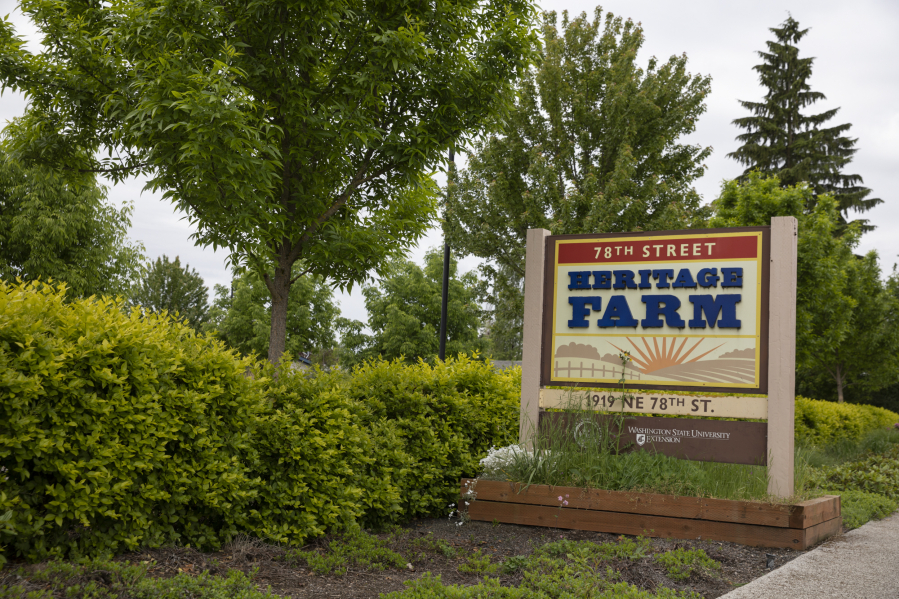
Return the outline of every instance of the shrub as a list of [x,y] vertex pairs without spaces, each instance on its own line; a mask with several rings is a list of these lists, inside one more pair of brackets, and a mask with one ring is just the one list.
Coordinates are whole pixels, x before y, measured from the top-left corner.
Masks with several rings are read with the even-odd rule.
[[518,438],[518,370],[497,373],[491,365],[464,357],[431,365],[377,361],[363,365],[349,374],[279,370],[277,378],[271,366],[240,359],[217,343],[162,315],[126,313],[116,300],[92,298],[65,303],[64,290],[38,284],[0,285],[0,451],[2,487],[0,494],[0,547],[31,560],[59,557],[99,556],[172,542],[212,549],[241,531],[286,544],[357,526],[382,527],[403,519],[446,512],[446,504],[457,495],[460,477],[477,475],[477,464],[491,445],[508,443]]
[[797,443],[808,445],[827,445],[845,441],[858,441],[873,431],[890,426],[899,420],[899,414],[873,406],[830,402],[797,397],[795,404],[795,434]]
[[485,456],[492,445],[506,445],[517,440],[518,432],[520,369],[498,373],[488,364],[463,356],[431,365],[421,361],[414,365],[382,361],[369,362],[354,370],[344,391],[349,399],[363,407],[364,424],[380,444],[389,443],[385,461],[389,463],[393,482],[399,491],[402,513],[408,518],[445,513],[446,506],[458,497],[459,482],[462,477],[478,475],[478,461]]
[[26,559],[102,554],[177,541],[203,547],[216,546],[237,532],[245,506],[254,498],[253,481],[248,478],[245,464],[252,460],[251,434],[263,403],[259,385],[243,375],[248,365],[218,344],[161,315],[126,314],[115,300],[93,298],[65,303],[65,289],[33,283],[12,285],[0,282],[0,447],[0,459],[7,469],[0,510],[12,510],[11,524],[0,527],[0,543]]
[[321,536],[325,532],[351,528],[359,523],[383,525],[402,518],[398,489],[394,483],[395,476],[403,476],[412,459],[403,451],[402,444],[379,423],[373,429],[364,425],[365,411],[363,403],[348,400],[342,388],[344,381],[341,375],[316,371],[312,373],[283,369],[277,379],[266,377],[266,393],[271,407],[261,416],[254,442],[257,459],[253,466],[252,477],[258,480],[258,496],[249,515],[248,530],[259,537],[290,544],[302,544],[305,538]]
[[856,528],[871,520],[883,518],[899,509],[899,502],[882,495],[854,490],[842,491],[825,491],[829,494],[841,494],[841,510],[843,525],[848,528]]
[[845,463],[841,465],[818,470],[814,481],[820,488],[834,489],[840,492],[849,491],[862,491],[879,494],[892,499],[899,500],[899,445],[888,452],[871,456],[856,462]]

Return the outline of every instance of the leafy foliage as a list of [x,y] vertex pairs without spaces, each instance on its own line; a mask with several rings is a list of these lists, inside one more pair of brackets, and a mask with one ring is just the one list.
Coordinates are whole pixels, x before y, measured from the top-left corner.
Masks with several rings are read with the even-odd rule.
[[304,561],[318,574],[346,575],[349,565],[371,570],[381,571],[388,567],[403,568],[409,563],[406,558],[387,547],[389,540],[383,540],[368,534],[359,529],[352,529],[346,533],[332,537],[322,551],[298,551],[291,554],[290,558]]
[[[349,323],[347,334],[343,336],[344,355],[340,361],[347,366],[352,366],[365,360],[380,357],[386,360],[402,358],[411,362],[421,359],[432,361],[438,354],[443,262],[441,252],[432,249],[426,254],[424,269],[407,260],[400,260],[391,265],[389,273],[382,278],[377,286],[367,286],[363,291],[372,335],[362,333],[362,322]],[[472,354],[489,350],[487,340],[479,335],[481,310],[476,297],[479,281],[473,272],[458,276],[456,260],[451,260],[449,282],[446,356]]]
[[700,571],[715,572],[721,570],[721,565],[707,555],[703,549],[690,549],[677,548],[654,557],[665,567],[668,575],[672,580],[682,581],[687,579],[695,572]]
[[899,414],[877,407],[865,405],[843,404],[797,397],[795,401],[795,438],[798,444],[824,446],[847,441],[859,441],[872,432],[888,427],[899,420]]
[[[742,106],[754,115],[737,119],[732,122],[747,131],[736,138],[744,144],[736,151],[727,155],[747,167],[744,177],[756,169],[768,175],[776,175],[784,186],[793,186],[807,181],[814,194],[807,199],[806,207],[811,208],[819,195],[827,194],[836,197],[840,212],[845,214],[850,210],[864,212],[881,203],[881,199],[866,199],[872,190],[861,186],[862,176],[843,174],[842,170],[851,160],[857,150],[854,146],[857,140],[845,136],[852,124],[824,128],[825,124],[837,114],[838,108],[815,115],[804,115],[802,110],[825,98],[824,93],[812,91],[809,84],[814,58],[800,58],[797,43],[807,34],[791,16],[778,28],[770,28],[777,40],[767,42],[768,52],[758,52],[764,63],[753,67],[759,74],[760,82],[767,92],[763,102],[740,101]],[[862,220],[858,223],[865,230],[874,229]]]
[[531,58],[536,39],[531,27],[534,7],[529,0],[467,0],[364,2],[357,0],[281,1],[237,0],[172,3],[167,0],[134,0],[97,4],[68,0],[26,0],[20,5],[46,43],[41,54],[31,55],[6,21],[0,31],[0,78],[5,86],[27,93],[31,102],[25,115],[8,129],[15,155],[23,160],[53,163],[67,169],[103,171],[117,180],[142,172],[150,177],[150,186],[175,202],[196,223],[198,243],[227,248],[233,264],[251,267],[266,283],[273,305],[270,358],[275,363],[285,349],[285,317],[295,262],[302,261],[304,271],[340,286],[352,286],[415,243],[426,232],[435,209],[435,187],[429,176],[447,151],[504,113],[506,92]]
[[[210,320],[204,329],[244,355],[263,357],[269,355],[272,308],[268,291],[263,280],[253,272],[246,272],[233,278],[230,290],[220,284],[215,286],[215,297],[210,313]],[[335,345],[334,333],[340,311],[334,300],[333,290],[318,277],[308,276],[299,278],[291,287],[287,304],[285,352],[293,360],[300,352],[323,352],[331,349]]]
[[181,266],[179,257],[175,256],[175,261],[171,261],[164,255],[145,267],[140,283],[131,291],[130,304],[156,312],[165,312],[180,319],[198,331],[208,318],[208,290],[198,272],[187,265]]
[[826,491],[827,494],[840,494],[840,504],[843,526],[849,528],[856,528],[872,520],[884,518],[899,509],[899,501],[878,494],[855,490],[844,490],[840,491]]
[[316,372],[310,377],[305,372],[282,369],[277,378],[268,379],[266,393],[272,408],[263,415],[258,425],[255,445],[258,455],[253,474],[258,480],[258,500],[248,518],[248,526],[254,535],[287,544],[297,544],[330,531],[350,530],[355,525],[384,526],[405,518],[399,497],[405,490],[406,470],[415,460],[391,432],[389,422],[373,428],[367,426],[367,414],[363,401],[349,401],[344,389],[346,382],[339,373]]
[[[892,290],[898,283],[885,284],[881,281],[876,254],[872,252],[860,260],[852,253],[859,241],[858,227],[851,226],[839,237],[840,218],[836,202],[828,195],[819,196],[813,203],[813,190],[805,184],[782,188],[780,180],[753,171],[742,182],[732,181],[724,183],[720,197],[713,203],[714,215],[708,224],[713,227],[764,226],[775,216],[795,216],[799,222],[797,277],[797,325],[796,330],[797,364],[800,377],[829,377],[838,398],[842,401],[844,388],[851,385],[874,391],[894,382],[899,352],[899,304]],[[806,213],[805,207],[814,203],[814,207]]]
[[0,279],[13,283],[17,279],[65,282],[71,295],[79,297],[94,295],[127,295],[133,280],[137,278],[143,251],[141,244],[129,244],[126,235],[130,222],[131,206],[127,205],[119,210],[107,203],[105,190],[90,177],[77,182],[66,180],[57,172],[45,167],[25,168],[0,150]]
[[14,535],[0,531],[0,542],[27,559],[99,554],[178,541],[202,547],[215,546],[236,533],[246,507],[255,494],[246,467],[252,452],[252,424],[263,403],[259,387],[243,375],[247,365],[210,340],[198,336],[188,327],[153,314],[123,313],[119,304],[105,298],[64,302],[65,290],[32,284],[0,285],[0,311],[5,317],[0,332],[0,458],[8,468],[4,489],[7,505],[12,504]]
[[17,593],[15,588],[0,587],[0,598],[51,599],[55,597],[77,597],[87,599],[177,599],[184,597],[195,599],[275,599],[279,597],[268,591],[260,591],[251,578],[236,570],[229,570],[225,577],[214,576],[204,572],[196,576],[181,572],[170,578],[153,578],[147,575],[147,566],[120,562],[94,560],[75,564],[60,562],[51,562],[41,565],[38,570],[29,575],[31,581],[43,584],[47,590]]
[[833,467],[821,469],[816,475],[816,482],[822,488],[831,489],[839,492],[848,491],[861,491],[878,494],[894,500],[899,500],[899,444],[886,453],[872,455],[859,461],[846,463]]
[[[491,364],[477,361],[463,355],[432,366],[422,362],[408,366],[396,361],[368,362],[354,370],[344,392],[349,401],[366,405],[366,424],[377,438],[395,441],[409,461],[392,467],[392,484],[400,490],[399,502],[405,517],[414,517],[445,513],[446,504],[457,500],[459,479],[477,474],[479,461],[492,445],[507,444],[518,440],[519,372],[496,372]],[[391,466],[391,454],[378,455],[378,464],[386,469]]]
[[679,142],[679,138],[693,131],[710,89],[710,78],[687,74],[687,56],[672,57],[664,63],[652,57],[644,68],[637,64],[637,55],[645,39],[640,25],[597,9],[592,22],[585,13],[571,20],[564,12],[560,28],[555,13],[547,13],[544,20],[542,60],[518,82],[515,105],[501,132],[475,143],[466,169],[451,176],[445,195],[446,233],[453,249],[488,260],[484,271],[493,286],[491,303],[497,307],[492,333],[505,358],[519,359],[520,345],[525,242],[528,228],[545,228],[556,234],[676,229],[688,227],[700,212],[700,198],[691,184],[705,171],[702,163],[712,150]]

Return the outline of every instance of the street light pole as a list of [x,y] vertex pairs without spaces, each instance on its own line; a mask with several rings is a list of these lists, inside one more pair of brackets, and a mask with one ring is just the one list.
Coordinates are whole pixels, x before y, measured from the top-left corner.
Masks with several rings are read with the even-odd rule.
[[[444,224],[444,254],[443,271],[440,326],[439,337],[439,360],[445,361],[447,328],[448,289],[450,265],[450,247],[446,239],[446,227]],[[454,151],[451,147],[449,151],[449,161],[450,165],[454,165]],[[449,170],[447,183],[449,184]]]

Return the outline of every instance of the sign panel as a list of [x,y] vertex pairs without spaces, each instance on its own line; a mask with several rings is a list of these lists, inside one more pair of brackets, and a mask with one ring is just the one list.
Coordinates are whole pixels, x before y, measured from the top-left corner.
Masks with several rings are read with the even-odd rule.
[[768,419],[768,399],[764,397],[739,397],[690,396],[667,393],[641,392],[625,393],[617,392],[577,391],[557,389],[540,389],[539,407],[543,409],[575,409],[583,411],[590,410],[603,412],[644,413],[685,416],[697,416],[727,418]]
[[[541,385],[617,387],[623,378],[626,388],[767,393],[767,349],[769,254],[769,227],[624,234],[547,236]],[[620,354],[628,353],[632,359],[623,367]]]
[[[619,437],[620,447],[625,451],[645,451],[688,460],[755,465],[765,464],[767,457],[766,423],[647,417],[626,417],[621,422],[620,429],[615,426],[616,420],[609,416],[596,416],[592,419],[575,414],[558,412],[542,412],[539,419],[539,428],[557,433],[561,431],[569,431],[577,441],[595,442],[604,431]],[[593,431],[584,429],[593,426]]]

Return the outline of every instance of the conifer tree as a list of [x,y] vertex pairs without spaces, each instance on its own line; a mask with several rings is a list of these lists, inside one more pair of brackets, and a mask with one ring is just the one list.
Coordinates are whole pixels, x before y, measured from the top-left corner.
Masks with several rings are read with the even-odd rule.
[[[809,83],[814,57],[801,58],[797,45],[809,30],[800,28],[797,21],[790,17],[778,28],[770,28],[777,40],[767,42],[768,52],[758,52],[764,63],[753,67],[759,74],[760,83],[768,90],[762,102],[739,102],[754,115],[736,119],[732,122],[747,132],[736,137],[743,145],[729,156],[745,166],[744,176],[755,170],[778,177],[785,188],[807,180],[814,192],[813,204],[819,195],[830,194],[836,198],[843,218],[848,218],[848,211],[864,212],[881,203],[882,199],[868,198],[872,190],[862,186],[863,180],[859,174],[843,174],[843,168],[853,159],[857,139],[845,136],[852,124],[824,127],[840,110],[836,108],[817,114],[803,114],[802,110],[827,97],[823,93],[811,90]],[[874,229],[863,219],[859,220],[864,231]]]

